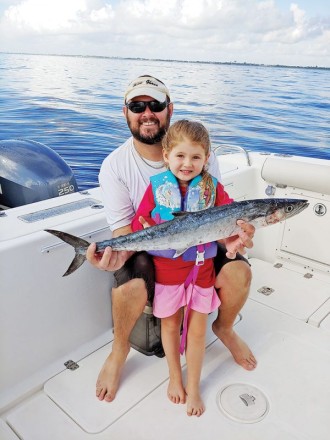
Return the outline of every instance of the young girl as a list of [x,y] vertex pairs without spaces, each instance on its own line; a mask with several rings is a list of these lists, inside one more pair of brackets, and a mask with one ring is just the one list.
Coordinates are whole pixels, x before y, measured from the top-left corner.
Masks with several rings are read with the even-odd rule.
[[[219,307],[220,301],[214,287],[215,283],[215,272],[212,258],[216,255],[217,243],[208,244],[188,249],[181,257],[173,258],[175,250],[155,252],[154,257],[156,280],[153,308],[154,315],[161,318],[161,333],[163,346],[168,364],[170,379],[167,393],[170,400],[175,403],[187,403],[187,415],[201,416],[205,409],[200,393],[199,384],[205,348],[205,337],[208,314]],[[224,190],[223,186],[205,170],[210,152],[210,141],[208,133],[204,126],[197,122],[182,120],[174,123],[168,130],[163,140],[163,156],[168,171],[153,176],[134,218],[131,223],[133,231],[173,219],[173,211],[196,211],[228,203],[232,201]],[[187,385],[183,387],[180,359],[180,351],[182,354],[185,348],[187,367]],[[184,308],[185,310],[182,336],[180,344],[180,333]]]

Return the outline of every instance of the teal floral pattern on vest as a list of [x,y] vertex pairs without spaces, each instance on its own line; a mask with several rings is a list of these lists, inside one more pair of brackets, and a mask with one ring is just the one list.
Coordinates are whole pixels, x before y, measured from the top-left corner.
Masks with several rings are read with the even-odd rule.
[[182,211],[195,212],[214,206],[215,198],[215,189],[218,181],[212,177],[213,183],[214,184],[213,189],[205,188],[203,180],[200,175],[195,177],[190,183],[186,194],[183,199],[181,195],[178,181],[171,171],[167,171],[151,177],[151,182],[156,206],[151,214],[157,223],[173,219],[172,212]]

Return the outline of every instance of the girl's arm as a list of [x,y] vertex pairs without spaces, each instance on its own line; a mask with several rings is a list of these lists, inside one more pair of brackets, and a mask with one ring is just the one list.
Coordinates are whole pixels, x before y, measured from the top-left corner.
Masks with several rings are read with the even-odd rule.
[[[133,231],[143,230],[146,225],[145,222],[150,226],[157,224],[151,217],[151,212],[155,207],[155,203],[153,195],[152,188],[151,184],[149,184],[138,208],[132,220],[131,225]],[[144,226],[141,224],[140,217],[143,217],[144,221]]]

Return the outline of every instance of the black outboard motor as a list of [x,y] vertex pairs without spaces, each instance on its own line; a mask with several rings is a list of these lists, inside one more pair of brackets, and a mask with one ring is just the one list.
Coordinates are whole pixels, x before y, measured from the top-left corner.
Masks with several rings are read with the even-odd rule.
[[75,178],[71,169],[61,157],[54,151],[50,148],[40,143],[29,140],[6,140],[0,142],[0,204],[4,207],[11,208],[31,203],[64,195],[78,191],[78,187]]

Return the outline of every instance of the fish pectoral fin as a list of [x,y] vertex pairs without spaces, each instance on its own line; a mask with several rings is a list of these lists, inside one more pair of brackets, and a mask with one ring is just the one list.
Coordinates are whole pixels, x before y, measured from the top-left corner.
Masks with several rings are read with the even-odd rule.
[[177,218],[180,217],[181,217],[191,214],[190,212],[184,211],[175,211],[177,212],[172,212],[172,215]]
[[176,258],[182,255],[188,248],[183,248],[185,249],[177,249],[175,253],[172,258]]

